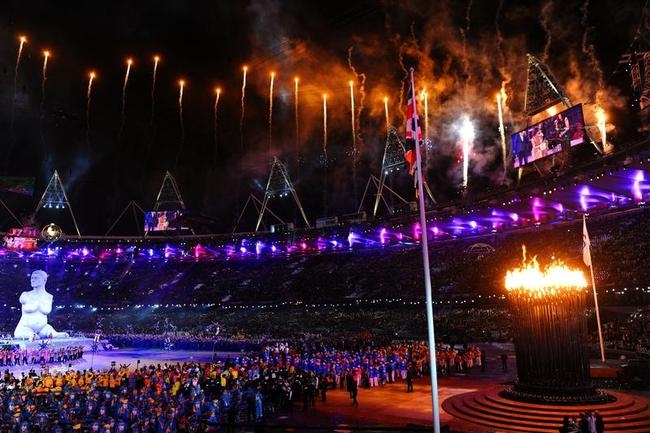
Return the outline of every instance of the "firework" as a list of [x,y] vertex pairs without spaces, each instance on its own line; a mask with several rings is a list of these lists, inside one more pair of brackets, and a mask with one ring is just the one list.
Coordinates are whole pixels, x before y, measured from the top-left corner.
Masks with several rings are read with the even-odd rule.
[[21,58],[24,45],[27,41],[27,38],[24,36],[20,36],[19,39],[19,46],[18,50],[16,63],[15,68],[15,78],[18,74],[18,70],[20,63]]
[[354,88],[354,82],[351,80],[349,81],[350,93],[351,118],[352,138],[352,143],[353,151],[356,150],[356,136],[355,115],[355,111]]
[[425,154],[429,146],[429,127],[428,104],[428,93],[424,88],[421,92],[421,99],[424,103],[424,132]]
[[153,129],[155,118],[155,93],[157,74],[158,65],[160,61],[160,56],[156,55],[153,58],[154,61],[152,77],[151,96],[151,114],[150,125]]
[[125,109],[126,111],[126,91],[130,74],[131,67],[134,61],[129,57],[126,61],[126,65],[127,65],[124,78],[122,92],[121,118],[121,122],[119,131],[118,136],[118,143],[121,142],[126,120]]
[[94,80],[96,77],[96,73],[93,71],[91,71],[88,76],[87,96],[86,113],[86,144],[89,145],[90,143],[90,109],[91,103],[92,87]]
[[323,94],[323,152],[327,152],[327,94]]
[[496,97],[498,113],[499,127],[500,139],[501,141],[502,159],[504,171],[507,170],[507,155],[506,146],[505,131],[503,117],[503,108],[505,104],[507,97],[504,87],[502,87],[499,93],[497,93]]
[[272,129],[273,107],[273,92],[275,73],[271,71],[270,76],[269,99],[269,117],[268,121],[269,129],[269,157],[271,157],[272,149]]
[[294,81],[294,112],[295,128],[295,132],[296,150],[298,150],[300,141],[299,136],[299,113],[298,109],[299,105],[299,101],[298,97],[299,93],[299,78],[295,76]]
[[15,115],[15,105],[17,90],[17,80],[19,67],[23,49],[24,45],[27,41],[27,38],[24,36],[19,36],[19,45],[15,67],[14,76],[14,81],[11,117],[10,127],[12,132],[13,132],[14,119]]
[[465,117],[461,126],[460,131],[461,140],[463,153],[463,188],[467,188],[468,184],[469,158],[470,148],[475,137],[474,128],[469,118]]
[[183,117],[183,97],[184,93],[185,81],[181,79],[178,83],[179,85],[179,96],[178,100],[179,114],[179,123],[181,135],[181,148],[184,144],[185,138],[184,122]]
[[45,88],[47,77],[47,70],[48,60],[52,53],[48,50],[44,50],[43,53],[44,61],[43,59],[42,75],[42,79],[41,88],[42,92],[41,99],[41,118],[43,117],[44,113],[45,90]]
[[385,116],[386,125],[387,131],[390,125],[389,117],[388,102],[388,97],[385,96],[383,99]]
[[248,67],[243,65],[242,71],[243,69],[243,74],[241,92],[241,106],[240,129],[240,145],[242,149],[244,145],[244,129],[245,107],[245,100],[246,80]]
[[215,90],[215,99],[213,111],[213,121],[214,137],[215,155],[218,151],[218,139],[217,135],[218,117],[218,106],[220,98],[221,92],[221,88],[217,87]]

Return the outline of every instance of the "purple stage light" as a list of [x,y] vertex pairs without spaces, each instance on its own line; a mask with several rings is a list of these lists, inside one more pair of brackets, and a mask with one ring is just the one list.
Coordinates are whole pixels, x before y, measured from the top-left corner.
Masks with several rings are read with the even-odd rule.
[[348,237],[348,242],[350,249],[355,241],[356,235],[354,232],[350,231]]
[[644,181],[644,176],[643,171],[639,170],[635,176],[634,178],[634,182],[632,188],[632,190],[635,200],[639,201],[642,200],[643,196],[640,183]]
[[413,238],[416,240],[420,239],[421,233],[421,228],[420,223],[415,223],[413,227]]
[[580,192],[580,204],[583,211],[587,211],[588,210],[587,197],[590,193],[589,189],[587,186],[583,186],[583,187]]

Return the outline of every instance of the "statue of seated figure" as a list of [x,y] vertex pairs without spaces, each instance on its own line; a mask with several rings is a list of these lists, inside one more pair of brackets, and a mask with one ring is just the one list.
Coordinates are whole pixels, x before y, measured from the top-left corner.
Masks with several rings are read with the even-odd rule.
[[68,337],[68,333],[58,332],[47,322],[47,315],[52,311],[53,296],[45,290],[45,285],[48,276],[46,272],[42,270],[34,270],[31,275],[31,284],[32,290],[23,292],[20,296],[19,300],[22,305],[22,315],[14,332],[14,338],[31,339],[35,335],[41,338],[63,338]]

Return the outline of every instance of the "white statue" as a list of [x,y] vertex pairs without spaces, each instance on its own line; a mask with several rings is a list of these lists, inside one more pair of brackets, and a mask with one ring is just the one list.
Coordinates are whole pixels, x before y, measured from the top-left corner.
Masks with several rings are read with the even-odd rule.
[[14,338],[31,339],[36,335],[41,338],[58,337],[68,337],[67,333],[55,331],[53,327],[47,323],[47,315],[51,312],[52,308],[53,296],[45,290],[45,285],[48,276],[46,272],[42,270],[34,270],[31,275],[31,284],[32,290],[23,292],[20,297],[19,300],[22,305],[22,315],[14,332]]

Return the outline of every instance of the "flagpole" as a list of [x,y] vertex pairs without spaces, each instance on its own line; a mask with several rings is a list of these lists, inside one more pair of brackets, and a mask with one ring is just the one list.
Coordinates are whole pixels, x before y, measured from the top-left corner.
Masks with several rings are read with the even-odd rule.
[[432,408],[434,433],[440,433],[440,419],[438,395],[437,370],[437,362],[435,348],[435,341],[433,317],[432,298],[430,271],[428,248],[428,233],[426,222],[424,200],[423,182],[420,145],[417,130],[417,104],[415,96],[414,75],[414,68],[410,68],[411,90],[413,95],[412,100],[413,109],[415,124],[413,129],[415,144],[417,177],[418,181],[419,214],[422,231],[421,240],[425,285],[428,335],[430,364],[430,372],[432,391]]
[[591,277],[594,300],[596,314],[597,326],[599,338],[600,353],[601,357],[601,362],[605,364],[605,357],[604,342],[603,338],[601,322],[599,310],[599,305],[595,281],[594,271],[593,260],[591,253],[591,245],[588,236],[586,225],[586,215],[583,214],[583,228],[584,234],[582,235],[587,237],[587,242],[586,246],[588,254],[589,260],[589,265]]

